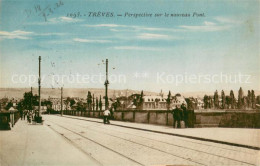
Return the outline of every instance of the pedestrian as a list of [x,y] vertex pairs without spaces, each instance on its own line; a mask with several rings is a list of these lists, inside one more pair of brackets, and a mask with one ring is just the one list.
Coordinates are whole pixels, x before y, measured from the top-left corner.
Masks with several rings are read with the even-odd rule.
[[114,119],[114,107],[111,107],[110,110],[110,119]]
[[183,119],[185,124],[185,128],[189,127],[188,126],[188,111],[184,103],[182,103],[181,108],[183,111]]
[[25,109],[23,112],[23,119],[25,120],[26,115],[27,113]]
[[28,123],[31,124],[32,122],[32,112],[30,111],[28,111],[27,116]]
[[27,123],[29,123],[29,112],[27,112]]
[[173,128],[180,128],[181,126],[180,122],[181,120],[180,110],[177,105],[174,110],[173,108],[173,113],[172,111],[173,115],[174,123],[173,124]]
[[22,121],[23,119],[23,112],[24,111],[20,110],[20,117]]
[[32,120],[35,120],[35,111],[32,111]]
[[179,108],[180,116],[180,124],[179,128],[185,128],[184,117],[184,112],[182,108]]
[[110,112],[108,108],[103,112],[103,121],[105,125],[107,123],[110,124],[109,120]]

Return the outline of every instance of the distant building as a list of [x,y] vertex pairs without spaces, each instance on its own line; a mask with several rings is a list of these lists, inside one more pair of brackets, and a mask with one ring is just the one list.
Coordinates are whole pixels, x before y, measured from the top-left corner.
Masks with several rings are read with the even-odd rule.
[[144,96],[143,99],[143,110],[167,110],[167,107],[166,98],[164,98],[161,96]]
[[[144,96],[143,99],[143,110],[167,110],[167,96],[164,97],[164,95],[161,90],[161,92],[156,96]],[[179,94],[175,94],[177,95],[171,97],[170,109],[172,109],[176,107],[176,106],[180,107],[183,103],[184,104],[187,106],[187,104],[184,97]]]
[[[49,98],[49,102],[50,100],[52,104],[52,109],[56,111],[61,111],[61,99],[59,98]],[[65,99],[63,99],[62,108],[62,110],[71,110],[70,103],[67,103]]]
[[183,104],[187,106],[187,104],[185,98],[179,94],[174,95],[176,96],[172,96],[171,103],[171,107],[169,108],[175,108],[177,105],[179,107]]
[[[140,98],[140,94],[132,94],[132,95],[128,97],[127,94],[124,96],[118,97],[116,101],[118,104],[119,105],[117,109],[120,110],[138,109],[147,110],[167,110],[167,97],[169,96],[164,96],[163,92],[161,91],[158,95],[144,96],[143,95],[142,105],[140,106],[138,106],[138,102],[140,101],[139,96]],[[170,109],[172,109],[179,105],[179,107],[183,104],[185,104],[187,107],[187,104],[184,97],[179,94],[175,94],[177,95],[171,97]],[[137,103],[137,105],[133,104],[136,103]]]

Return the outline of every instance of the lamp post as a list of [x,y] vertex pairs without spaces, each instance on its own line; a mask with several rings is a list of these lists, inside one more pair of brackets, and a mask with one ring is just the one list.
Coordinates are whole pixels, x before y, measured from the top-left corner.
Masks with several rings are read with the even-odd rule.
[[108,83],[109,85],[108,76],[108,59],[106,59],[106,80],[104,86],[105,84],[105,109],[108,109],[109,105],[108,100]]
[[61,87],[61,116],[63,116],[63,87]]
[[30,110],[32,111],[33,110],[32,105],[32,100],[33,96],[32,87],[31,88],[31,92],[30,105]]
[[39,75],[38,84],[39,88],[38,88],[39,102],[39,106],[38,110],[37,117],[40,117],[41,111],[41,56],[39,56]]

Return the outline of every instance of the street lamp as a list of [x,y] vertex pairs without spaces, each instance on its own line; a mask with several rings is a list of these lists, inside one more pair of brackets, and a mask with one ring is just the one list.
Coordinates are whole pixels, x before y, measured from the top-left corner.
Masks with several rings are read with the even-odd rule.
[[105,109],[108,109],[109,105],[108,100],[108,83],[109,85],[108,76],[108,59],[106,59],[106,78],[104,86],[105,84]]
[[38,113],[35,115],[37,115],[35,120],[36,120],[37,123],[42,123],[41,110],[41,56],[39,56],[39,74],[38,83],[39,87],[38,90],[39,100],[39,104]]

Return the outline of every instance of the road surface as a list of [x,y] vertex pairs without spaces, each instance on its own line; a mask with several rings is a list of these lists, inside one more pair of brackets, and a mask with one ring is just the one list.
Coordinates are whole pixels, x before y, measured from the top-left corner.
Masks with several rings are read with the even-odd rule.
[[81,120],[77,119],[77,117],[65,117],[50,115],[44,115],[45,120],[44,124],[68,141],[72,145],[80,150],[89,157],[89,156],[99,165],[161,165],[241,165],[259,165],[259,157],[260,151],[252,149],[198,140],[163,134],[144,131],[112,125],[105,125],[97,121]]

